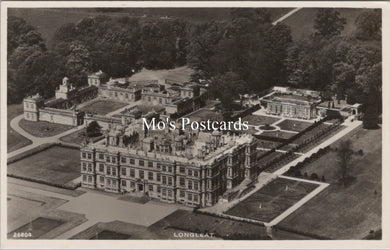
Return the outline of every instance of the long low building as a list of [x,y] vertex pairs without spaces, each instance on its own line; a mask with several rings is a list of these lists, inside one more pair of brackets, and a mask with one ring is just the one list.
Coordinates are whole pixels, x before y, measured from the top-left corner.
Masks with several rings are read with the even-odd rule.
[[317,112],[316,107],[321,101],[320,93],[316,91],[296,89],[280,87],[274,87],[274,91],[267,95],[261,98],[261,103],[266,103],[266,112],[269,114],[292,118],[308,119],[312,119],[317,117]]
[[45,121],[53,123],[76,126],[83,124],[84,112],[75,109],[75,106],[86,101],[96,98],[98,94],[98,88],[94,86],[86,86],[82,88],[75,88],[69,82],[69,78],[64,77],[62,82],[56,91],[55,97],[46,101],[45,101],[43,97],[38,94],[24,98],[23,102],[24,108],[24,119],[32,121]]

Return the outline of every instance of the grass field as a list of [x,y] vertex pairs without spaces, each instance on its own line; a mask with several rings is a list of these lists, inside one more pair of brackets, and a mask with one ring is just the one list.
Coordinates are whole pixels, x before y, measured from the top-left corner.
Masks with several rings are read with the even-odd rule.
[[300,132],[312,125],[312,123],[299,121],[293,120],[289,120],[287,119],[277,124],[278,128],[279,126],[281,130],[286,130],[291,131]]
[[98,100],[96,101],[91,103],[81,108],[81,110],[85,111],[86,112],[96,113],[102,115],[104,115],[111,112],[121,108],[129,104],[129,103],[120,102],[116,101],[108,100]]
[[20,177],[31,178],[31,179],[44,181],[56,184],[64,184],[80,176],[80,150],[58,146],[54,146],[45,150],[15,162],[8,165],[7,173]]
[[131,235],[119,233],[112,231],[106,230],[104,230],[98,233],[93,237],[90,239],[96,239],[94,240],[100,239],[104,240],[105,239],[110,240],[114,240],[127,239],[131,238]]
[[295,135],[295,133],[293,133],[282,131],[275,131],[271,132],[263,131],[264,132],[260,135],[263,136],[272,137],[277,138],[288,139]]
[[188,118],[192,121],[206,121],[209,119],[212,121],[222,121],[223,119],[223,117],[221,113],[214,111],[203,109],[199,109],[199,110],[194,112],[189,115],[185,116]]
[[183,230],[189,232],[210,232],[214,233],[217,237],[221,237],[227,239],[267,239],[265,228],[262,226],[249,223],[234,221],[227,219],[216,217],[209,215],[194,213],[184,210],[178,210],[173,213],[151,226],[152,228],[155,227],[161,230],[161,226],[170,228]]
[[252,125],[256,126],[261,125],[270,124],[274,123],[279,120],[281,119],[279,118],[271,117],[267,116],[255,115],[249,115],[242,118],[243,121],[248,121],[249,124]]
[[149,70],[144,68],[139,72],[131,76],[130,81],[149,80],[165,80],[165,79],[178,81],[183,82],[191,81],[190,80],[191,75],[194,71],[192,69],[186,66],[181,66],[183,67],[178,67],[173,69],[161,70]]
[[[100,15],[104,15],[112,17],[137,16],[140,17],[145,14],[151,17],[170,16],[181,18],[194,22],[202,22],[214,20],[220,21],[230,19],[230,8],[220,8],[216,9],[210,8],[158,8],[131,8],[125,9],[120,12],[111,12],[105,13],[99,12],[94,8],[87,9],[73,8],[66,11],[58,9],[36,8],[33,9],[9,8],[9,15],[13,15],[24,19],[31,25],[35,26],[41,34],[49,48],[53,47],[52,39],[56,30],[63,25],[69,23],[77,23],[83,18]],[[271,20],[276,20],[284,14],[288,12],[291,8],[269,8],[271,16]],[[146,20],[151,18],[142,18]]]
[[[302,39],[307,38],[313,33],[314,22],[318,9],[314,8],[306,8],[300,10],[294,14],[284,20],[283,23],[287,25],[291,28],[291,32],[293,40],[298,40]],[[354,23],[357,16],[365,10],[363,9],[346,8],[337,10],[340,14],[340,16],[345,17],[347,22],[344,27],[342,34],[346,35],[350,35],[354,33],[355,29],[355,25]]]
[[[301,171],[304,172],[316,172],[324,175],[327,182],[330,182],[330,186],[280,223],[282,226],[297,230],[315,233],[315,234],[336,239],[362,239],[372,229],[378,229],[381,225],[381,203],[382,187],[381,180],[382,176],[381,171],[382,166],[381,157],[382,144],[381,146],[382,136],[381,129],[375,130],[367,130],[360,128],[345,136],[343,140],[347,139],[351,140],[355,151],[360,149],[364,152],[363,156],[354,155],[349,165],[348,175],[351,176],[349,184],[345,187],[339,182],[340,175],[337,162],[333,155],[326,154],[316,161],[311,163]],[[337,147],[337,142],[331,147]]]
[[19,134],[10,127],[10,121],[17,116],[23,114],[23,105],[21,104],[14,104],[12,105],[7,105],[7,153],[11,152],[28,145],[32,143],[29,139],[26,138]]
[[246,199],[227,211],[226,213],[231,215],[258,220],[265,222],[270,222],[288,208],[293,205],[312,191],[318,186],[310,183],[296,181],[287,179],[277,178],[250,196]]
[[131,240],[140,239],[151,239],[155,240],[160,239],[167,239],[160,234],[167,229],[160,228],[156,233],[150,231],[148,227],[129,223],[118,221],[107,222],[109,223],[100,222],[74,235],[71,239],[120,239],[133,239]]
[[29,239],[37,239],[41,237],[43,235],[47,233],[57,227],[63,224],[63,222],[58,220],[50,219],[51,218],[38,217],[38,218],[34,220],[30,223],[26,224],[12,232],[8,234],[8,238],[13,238],[14,231],[15,233],[22,232],[26,233],[27,232],[31,232],[31,237],[26,238]]

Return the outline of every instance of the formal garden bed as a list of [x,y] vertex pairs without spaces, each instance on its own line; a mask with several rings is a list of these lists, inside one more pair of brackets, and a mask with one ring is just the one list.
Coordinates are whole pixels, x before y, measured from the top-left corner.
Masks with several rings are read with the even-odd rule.
[[226,214],[246,218],[257,220],[264,222],[270,222],[286,210],[304,197],[316,188],[318,187],[318,185],[310,183],[281,178],[277,178],[232,208],[227,211]]
[[278,128],[279,126],[281,130],[286,130],[291,131],[300,132],[306,129],[312,125],[312,124],[313,123],[294,120],[291,120],[287,119],[277,124]]

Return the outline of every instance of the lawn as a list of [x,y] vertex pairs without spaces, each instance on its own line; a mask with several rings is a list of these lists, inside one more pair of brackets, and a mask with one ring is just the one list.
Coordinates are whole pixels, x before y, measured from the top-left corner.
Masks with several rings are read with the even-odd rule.
[[[351,176],[349,184],[345,187],[338,181],[340,176],[337,162],[332,152],[323,156],[319,159],[311,163],[301,171],[310,173],[312,171],[324,175],[327,182],[330,182],[330,186],[284,220],[281,225],[288,228],[305,232],[309,232],[334,239],[361,239],[365,237],[371,229],[375,230],[381,227],[381,205],[382,187],[381,180],[382,176],[381,171],[382,165],[381,156],[382,144],[381,146],[382,136],[381,129],[375,130],[366,130],[362,128],[358,128],[343,138],[342,140],[350,139],[353,145],[355,151],[362,149],[364,156],[354,155],[349,165],[348,175]],[[337,148],[337,142],[331,146]]]
[[293,120],[289,120],[287,119],[277,124],[278,128],[279,126],[281,130],[286,130],[291,131],[300,132],[312,125],[312,123],[299,121]]
[[236,240],[255,239],[261,240],[262,239],[268,239],[265,231],[265,227],[249,223],[235,221],[218,217],[198,213],[194,213],[184,210],[178,210],[151,226],[150,228],[160,230],[165,227],[190,232],[197,232],[204,233],[208,232],[213,233],[216,237],[220,237],[226,239]]
[[139,72],[131,76],[130,81],[151,80],[156,80],[165,81],[165,79],[177,81],[181,82],[185,82],[190,81],[191,73],[192,75],[194,71],[190,68],[186,66],[181,66],[183,67],[178,67],[173,69],[169,69],[165,70],[166,69],[158,70],[149,70],[144,68]]
[[216,111],[213,111],[205,109],[199,109],[199,110],[192,113],[187,116],[186,117],[190,119],[192,121],[205,121],[209,120],[214,121],[222,121],[223,119],[223,118],[222,114]]
[[[147,21],[154,16],[154,17],[165,16],[173,16],[185,19],[197,23],[202,23],[206,21],[217,20],[221,21],[230,19],[230,9],[226,8],[196,8],[195,10],[186,8],[128,8],[124,9],[120,12],[107,12],[105,13],[96,11],[95,8],[87,9],[74,8],[65,10],[53,8],[49,9],[45,8],[24,9],[9,8],[9,15],[14,15],[24,19],[31,25],[35,26],[41,34],[49,48],[53,47],[52,39],[54,34],[58,28],[67,23],[78,23],[82,18],[100,15],[106,15],[112,17],[118,17],[129,16],[140,17],[146,14],[149,18],[140,19]],[[286,8],[268,8],[271,16],[273,22],[291,9]]]
[[235,216],[259,220],[265,222],[270,222],[275,218],[315,189],[317,185],[311,183],[303,182],[280,178],[277,178],[250,196],[246,199],[227,211],[226,213]]
[[262,136],[272,137],[275,138],[288,139],[297,134],[283,131],[275,131],[271,132],[263,131],[263,133],[259,135]]
[[124,222],[116,220],[117,221],[106,222],[108,223],[101,222],[97,223],[90,227],[74,235],[71,239],[120,239],[133,239],[131,240],[140,239],[148,239],[150,240],[165,239],[167,238],[161,235],[162,231],[166,231],[166,228],[161,228],[156,232],[151,232],[148,227]]
[[[314,23],[315,19],[318,9],[314,8],[306,8],[300,10],[287,18],[282,22],[291,28],[291,33],[293,40],[307,39],[313,33],[314,29]],[[357,16],[365,10],[363,9],[346,8],[340,9],[340,8],[336,10],[340,13],[340,16],[345,17],[347,22],[344,27],[344,30],[342,31],[342,35],[352,35],[355,30],[355,25],[354,23]]]
[[242,118],[243,121],[249,121],[247,122],[251,125],[257,126],[259,125],[272,124],[281,119],[279,118],[266,116],[256,115],[249,115]]
[[80,176],[80,153],[79,149],[68,148],[66,147],[54,146],[45,150],[15,162],[8,165],[7,173],[15,176],[25,178],[57,184],[65,184]]
[[28,145],[32,143],[29,139],[26,138],[19,134],[10,127],[10,121],[17,116],[23,114],[23,105],[21,104],[15,104],[11,105],[8,105],[7,108],[7,153],[11,152]]
[[14,233],[19,233],[23,232],[24,233],[31,232],[31,237],[27,237],[26,239],[37,239],[55,228],[63,224],[63,222],[58,220],[47,218],[42,217],[38,217],[38,218],[34,220],[30,223],[26,224],[19,228],[8,234],[8,238],[17,239],[13,237]]
[[40,121],[36,122],[23,119],[19,121],[19,125],[22,129],[34,136],[39,137],[51,137],[71,129],[74,128],[73,126],[60,124],[52,123],[44,121]]
[[91,239],[95,239],[95,240],[99,239],[104,240],[104,239],[109,240],[114,240],[127,239],[131,238],[131,235],[119,233],[117,232],[107,230],[103,230],[95,235],[94,237],[90,238]]
[[[61,137],[60,140],[64,142],[70,143],[81,144],[85,139],[85,130],[83,129],[76,131],[68,135]],[[103,137],[101,134],[100,136],[92,137],[88,137],[88,140],[93,141]]]
[[108,113],[112,112],[125,106],[129,104],[129,103],[120,102],[111,100],[98,100],[96,101],[91,103],[81,108],[81,110],[86,111],[84,112],[96,113],[101,115],[105,115]]

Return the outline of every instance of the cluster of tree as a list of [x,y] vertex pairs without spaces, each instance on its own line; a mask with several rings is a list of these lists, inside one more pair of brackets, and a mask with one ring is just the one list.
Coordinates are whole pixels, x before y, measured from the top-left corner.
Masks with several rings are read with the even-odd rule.
[[61,78],[66,75],[77,85],[85,85],[87,73],[102,70],[112,77],[129,76],[143,67],[150,69],[165,69],[187,64],[195,70],[191,80],[209,83],[211,96],[221,99],[224,109],[231,110],[233,101],[240,93],[259,92],[275,85],[284,85],[321,90],[330,93],[336,93],[340,97],[348,96],[348,103],[361,102],[368,106],[372,106],[376,113],[380,112],[381,104],[382,69],[381,58],[381,12],[377,10],[366,10],[356,18],[356,31],[354,35],[341,35],[346,21],[335,9],[322,9],[318,10],[312,35],[309,39],[293,42],[289,27],[281,23],[273,25],[267,9],[240,8],[232,9],[227,21],[193,23],[175,18],[157,21],[143,18],[97,16],[85,18],[78,22],[64,25],[57,30],[53,39],[54,49],[47,50],[39,33],[20,18],[8,17],[8,103],[20,102],[25,95],[39,92],[47,97],[52,95]]
[[52,82],[58,83],[61,78],[60,77],[61,65],[57,63],[55,55],[47,50],[42,38],[35,28],[29,25],[22,19],[11,16],[8,19],[8,46],[7,50],[8,54],[8,73],[7,77],[8,85],[8,103],[19,103],[26,93],[35,93],[39,92],[45,96],[52,95],[55,87]]
[[206,80],[210,81],[211,91],[214,97],[219,97],[227,109],[230,109],[229,104],[233,98],[237,98],[239,93],[260,91],[276,84],[286,84],[286,78],[287,74],[285,61],[287,54],[287,49],[292,42],[290,30],[286,25],[282,24],[272,25],[269,12],[264,9],[231,9],[231,20],[226,22],[218,22],[205,23],[191,26],[188,36],[187,57],[188,64],[196,71],[193,77],[193,81]]
[[53,49],[47,49],[40,34],[35,29],[20,18],[9,16],[8,24],[8,103],[19,103],[26,95],[39,92],[45,97],[52,96],[62,77],[68,76],[76,86],[86,85],[88,73],[102,70],[112,77],[129,76],[143,67],[150,69],[166,69],[184,65],[186,61],[186,23],[177,19],[154,22],[145,21],[141,24],[139,18],[131,18],[127,17],[113,18],[105,16],[88,17],[75,24],[71,23],[61,26],[55,33],[53,39]]
[[298,41],[289,47],[287,60],[288,76],[288,82],[295,86],[319,90],[325,93],[324,97],[329,98],[332,94],[336,94],[339,99],[346,99],[348,103],[352,104],[358,102],[363,104],[363,111],[368,111],[371,115],[368,116],[371,121],[376,119],[375,116],[381,111],[382,105],[382,51],[380,37],[381,39],[381,12],[377,10],[366,10],[356,18],[356,32],[352,35],[340,35],[344,27],[345,21],[336,10],[328,9],[323,9],[318,11],[315,24],[315,31],[309,39]]

